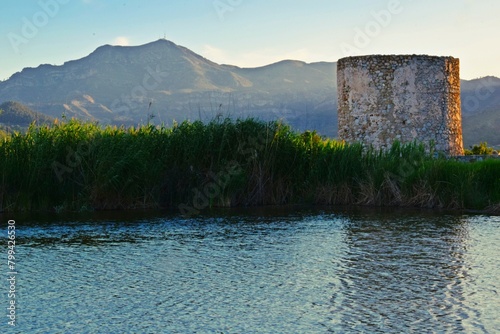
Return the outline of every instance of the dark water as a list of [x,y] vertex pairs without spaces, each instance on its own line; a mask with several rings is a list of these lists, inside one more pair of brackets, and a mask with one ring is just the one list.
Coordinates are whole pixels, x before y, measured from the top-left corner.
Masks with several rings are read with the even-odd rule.
[[[18,305],[15,332],[26,333],[419,333],[500,333],[500,327],[500,246],[500,217],[412,212],[348,211],[328,212],[308,211],[235,213],[230,211],[201,218],[185,219],[171,215],[138,216],[134,218],[113,217],[40,218],[35,221],[17,219]],[[2,329],[7,327],[7,317],[3,316]],[[7,305],[7,295],[3,294],[3,305]]]

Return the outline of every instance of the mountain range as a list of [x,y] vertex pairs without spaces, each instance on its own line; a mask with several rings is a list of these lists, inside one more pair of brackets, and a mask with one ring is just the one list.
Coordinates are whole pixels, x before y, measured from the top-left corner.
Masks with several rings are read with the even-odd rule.
[[[34,68],[26,68],[0,83],[0,101],[17,101],[49,117],[55,118],[63,116],[99,121],[104,124],[119,124],[130,125],[149,122],[170,124],[174,120],[208,120],[220,115],[234,117],[257,117],[264,120],[282,119],[298,130],[315,130],[324,135],[335,137],[337,132],[337,93],[336,62],[305,63],[300,61],[288,60],[257,68],[242,68],[235,66],[217,64],[183,47],[163,39],[145,45],[128,47],[104,45],[82,59],[69,61],[59,66],[45,64]],[[466,146],[485,140],[494,145],[500,145],[500,136],[496,130],[500,124],[500,78],[488,77],[462,82],[463,125]]]

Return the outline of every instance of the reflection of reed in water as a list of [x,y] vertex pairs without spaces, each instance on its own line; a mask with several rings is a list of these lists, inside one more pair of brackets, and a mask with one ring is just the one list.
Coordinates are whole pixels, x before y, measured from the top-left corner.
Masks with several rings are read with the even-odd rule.
[[339,323],[346,327],[368,332],[380,331],[387,332],[400,332],[430,330],[440,330],[462,331],[474,324],[476,316],[464,302],[463,284],[467,277],[467,268],[464,258],[467,245],[467,225],[457,217],[423,217],[395,220],[394,215],[389,219],[381,215],[375,218],[367,219],[355,217],[347,228],[346,241],[349,248],[341,275],[340,286],[332,297],[332,324]]

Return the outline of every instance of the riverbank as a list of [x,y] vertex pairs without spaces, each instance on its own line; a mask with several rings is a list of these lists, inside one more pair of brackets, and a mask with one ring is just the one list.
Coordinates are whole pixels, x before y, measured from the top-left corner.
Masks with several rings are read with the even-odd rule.
[[487,210],[500,213],[500,160],[488,160],[469,163],[431,157],[420,144],[401,145],[397,143],[388,152],[365,151],[360,144],[350,145],[332,140],[325,140],[313,132],[297,133],[279,122],[262,122],[251,119],[241,120],[217,119],[207,124],[184,122],[170,128],[150,126],[134,128],[102,127],[96,124],[75,121],[40,127],[32,126],[26,134],[17,134],[0,144],[0,208],[5,211],[75,211],[172,207],[184,214],[195,214],[210,207],[250,206],[295,204],[401,206],[450,209],[455,210]]

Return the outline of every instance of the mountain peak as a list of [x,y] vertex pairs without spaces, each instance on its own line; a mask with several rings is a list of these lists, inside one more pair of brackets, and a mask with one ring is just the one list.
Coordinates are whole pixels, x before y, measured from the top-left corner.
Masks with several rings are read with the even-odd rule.
[[106,57],[112,55],[129,54],[134,56],[138,56],[142,53],[161,52],[167,50],[174,50],[180,48],[176,44],[167,40],[161,39],[156,41],[155,41],[141,45],[127,46],[117,45],[113,45],[107,44],[100,46],[87,56],[81,59],[84,59],[90,57]]

